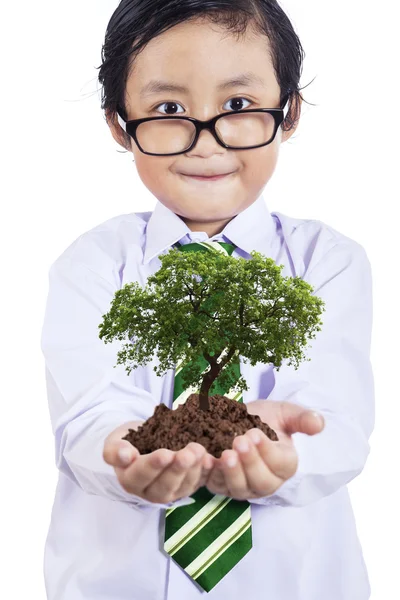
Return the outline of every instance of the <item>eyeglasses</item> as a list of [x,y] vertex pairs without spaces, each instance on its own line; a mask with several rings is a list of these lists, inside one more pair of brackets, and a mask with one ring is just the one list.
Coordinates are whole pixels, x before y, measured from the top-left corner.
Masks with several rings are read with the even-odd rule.
[[117,119],[123,130],[134,139],[141,152],[148,155],[161,156],[175,155],[187,152],[194,147],[203,129],[208,129],[220,145],[225,148],[239,150],[257,148],[270,144],[274,139],[279,127],[286,117],[288,110],[287,104],[289,97],[287,93],[280,108],[271,108],[249,109],[219,114],[207,121],[202,121],[191,117],[169,116],[151,117],[127,121],[121,117],[119,105],[117,109]]

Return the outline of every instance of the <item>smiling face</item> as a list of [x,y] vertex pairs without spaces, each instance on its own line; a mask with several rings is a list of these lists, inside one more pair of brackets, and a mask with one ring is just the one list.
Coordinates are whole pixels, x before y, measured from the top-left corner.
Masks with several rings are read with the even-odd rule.
[[[249,30],[240,40],[215,24],[198,20],[177,25],[150,41],[135,59],[134,66],[127,82],[126,95],[127,120],[166,115],[194,117],[203,121],[222,113],[254,108],[279,108],[280,92],[268,50],[268,38]],[[291,136],[295,129],[285,133],[279,128],[274,141],[266,146],[245,150],[227,149],[218,144],[210,131],[203,129],[195,146],[189,152],[172,156],[154,156],[142,154],[132,137],[130,141],[138,173],[144,184],[159,201],[179,216],[192,231],[205,231],[210,237],[222,231],[227,223],[253,203],[259,196],[275,170],[280,144]],[[153,79],[186,88],[188,91],[143,91]],[[233,173],[217,180],[200,181],[182,174],[209,173]],[[245,73],[253,75],[255,80],[219,89],[220,84],[229,79],[236,79]],[[115,140],[124,146],[122,130],[114,118],[108,122]]]

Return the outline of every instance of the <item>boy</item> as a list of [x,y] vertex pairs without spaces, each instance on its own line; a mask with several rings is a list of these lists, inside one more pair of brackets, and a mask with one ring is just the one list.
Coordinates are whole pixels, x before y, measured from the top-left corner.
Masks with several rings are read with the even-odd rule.
[[[361,472],[367,459],[374,418],[373,377],[369,358],[372,312],[370,264],[361,245],[319,221],[293,218],[267,210],[262,191],[275,170],[280,144],[290,138],[298,123],[300,108],[296,75],[296,38],[277,2],[254,2],[270,24],[269,38],[254,26],[257,15],[240,38],[227,34],[227,22],[201,18],[199,3],[185,2],[122,2],[110,20],[102,78],[105,88],[107,121],[115,140],[133,153],[140,178],[158,200],[154,212],[122,214],[81,235],[52,265],[42,341],[59,479],[45,556],[45,578],[49,600],[193,600],[205,593],[164,550],[165,509],[189,505],[194,491],[205,484],[211,492],[251,502],[252,548],[206,595],[213,600],[248,598],[255,600],[367,600],[370,591],[346,485]],[[153,373],[157,360],[128,374],[123,368],[115,369],[117,346],[100,342],[96,330],[117,289],[132,280],[143,284],[161,265],[158,257],[178,241],[182,244],[210,240],[235,244],[234,256],[247,258],[254,249],[284,265],[283,275],[302,276],[326,303],[323,327],[307,355],[312,359],[297,370],[284,366],[276,373],[272,364],[240,365],[250,390],[242,394],[250,409],[277,431],[280,442],[275,448],[263,434],[257,447],[252,441],[255,429],[236,439],[218,462],[195,443],[175,453],[165,448],[141,457],[122,435],[151,416],[157,403],[171,404],[174,372],[160,378]],[[140,31],[144,45],[134,60],[116,110],[112,109],[128,59],[126,51]],[[217,121],[215,130],[202,130],[196,139],[193,121],[149,120],[161,116],[193,117],[203,123],[221,114],[235,112],[234,116]],[[286,69],[278,62],[280,45],[287,50]],[[201,9],[221,8],[227,3],[201,2]],[[120,448],[130,453],[125,463],[119,455]],[[248,451],[239,448],[244,439],[248,442]],[[242,3],[229,2],[232,11]]]

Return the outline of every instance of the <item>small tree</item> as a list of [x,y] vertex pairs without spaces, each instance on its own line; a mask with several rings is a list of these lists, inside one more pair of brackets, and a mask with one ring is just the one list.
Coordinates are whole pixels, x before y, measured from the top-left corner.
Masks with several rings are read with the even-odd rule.
[[[297,369],[304,357],[302,349],[321,327],[322,323],[319,317],[325,304],[322,299],[312,295],[313,287],[299,277],[282,277],[280,272],[284,265],[277,266],[273,260],[253,251],[249,260],[209,251],[183,252],[175,248],[159,257],[163,266],[147,280],[147,285],[144,289],[136,282],[126,284],[116,292],[108,313],[103,316],[99,337],[107,344],[115,339],[128,341],[118,353],[118,364],[126,364],[128,374],[135,368],[149,362],[157,351],[159,366],[153,369],[160,376],[181,361],[183,367],[193,364],[182,372],[185,387],[194,386],[200,388],[200,408],[209,410],[209,391],[216,378],[226,389],[249,390],[242,375],[236,384],[226,367],[238,354],[254,366],[257,362],[274,363],[278,371],[284,358]],[[196,359],[201,353],[211,366],[204,374],[196,364]]]

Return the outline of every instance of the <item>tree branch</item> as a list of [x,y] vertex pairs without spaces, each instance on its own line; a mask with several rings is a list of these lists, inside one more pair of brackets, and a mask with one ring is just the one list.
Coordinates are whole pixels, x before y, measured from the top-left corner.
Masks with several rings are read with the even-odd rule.
[[220,357],[210,356],[205,350],[203,353],[205,359],[209,362],[211,366],[215,366],[213,365],[217,364],[217,358],[219,358]]
[[218,317],[213,316],[206,312],[204,309],[200,309],[197,313],[198,314],[204,314],[208,316],[210,318],[216,321],[219,321]]
[[[278,298],[273,306],[271,310],[268,314],[267,316],[268,318],[273,314],[276,312],[275,309],[279,301],[279,298]],[[282,302],[280,307],[279,305],[277,309],[282,308],[283,304]]]
[[244,302],[242,301],[240,305],[239,313],[240,319],[240,323],[242,327],[245,326],[244,323],[243,319],[244,313]]
[[207,288],[203,288],[200,293],[200,298],[198,302],[195,302],[192,297],[192,293],[194,296],[194,289],[190,288],[186,281],[183,281],[183,282],[189,293],[189,299],[193,307],[195,313],[199,314],[202,313],[215,320],[219,320],[207,313],[204,309],[198,310],[199,307],[202,302],[203,299],[210,297],[210,294],[205,294],[203,297],[203,294],[206,289]]
[[267,315],[266,315],[261,318],[247,322],[245,325],[246,327],[252,325],[256,325],[263,321],[267,318],[269,318],[278,310],[285,307],[282,306],[278,307],[277,306],[278,301],[277,299],[275,303],[273,306]]
[[211,356],[206,352],[203,353],[203,355],[210,364],[213,367],[217,366],[218,368],[218,372],[222,370],[222,369],[230,360],[237,349],[234,345],[228,351],[228,352],[224,359],[219,363],[217,362],[218,360],[222,355],[225,350],[226,349],[223,350],[219,356]]
[[225,347],[218,356],[211,356],[207,352],[203,352],[203,355],[205,359],[209,362],[212,367],[218,367],[218,372],[221,370],[230,359],[235,351],[236,351],[236,347],[231,347],[228,352],[226,357],[225,357],[221,363],[216,362],[218,361],[218,360],[226,349]]
[[220,367],[220,370],[229,362],[236,351],[238,349],[234,346],[232,346],[225,357],[218,366]]
[[193,301],[192,297],[193,292],[194,293],[193,289],[191,289],[185,281],[183,281],[184,285],[185,285],[189,292],[189,298],[194,310],[194,312],[197,312],[198,304],[196,307],[196,303]]

